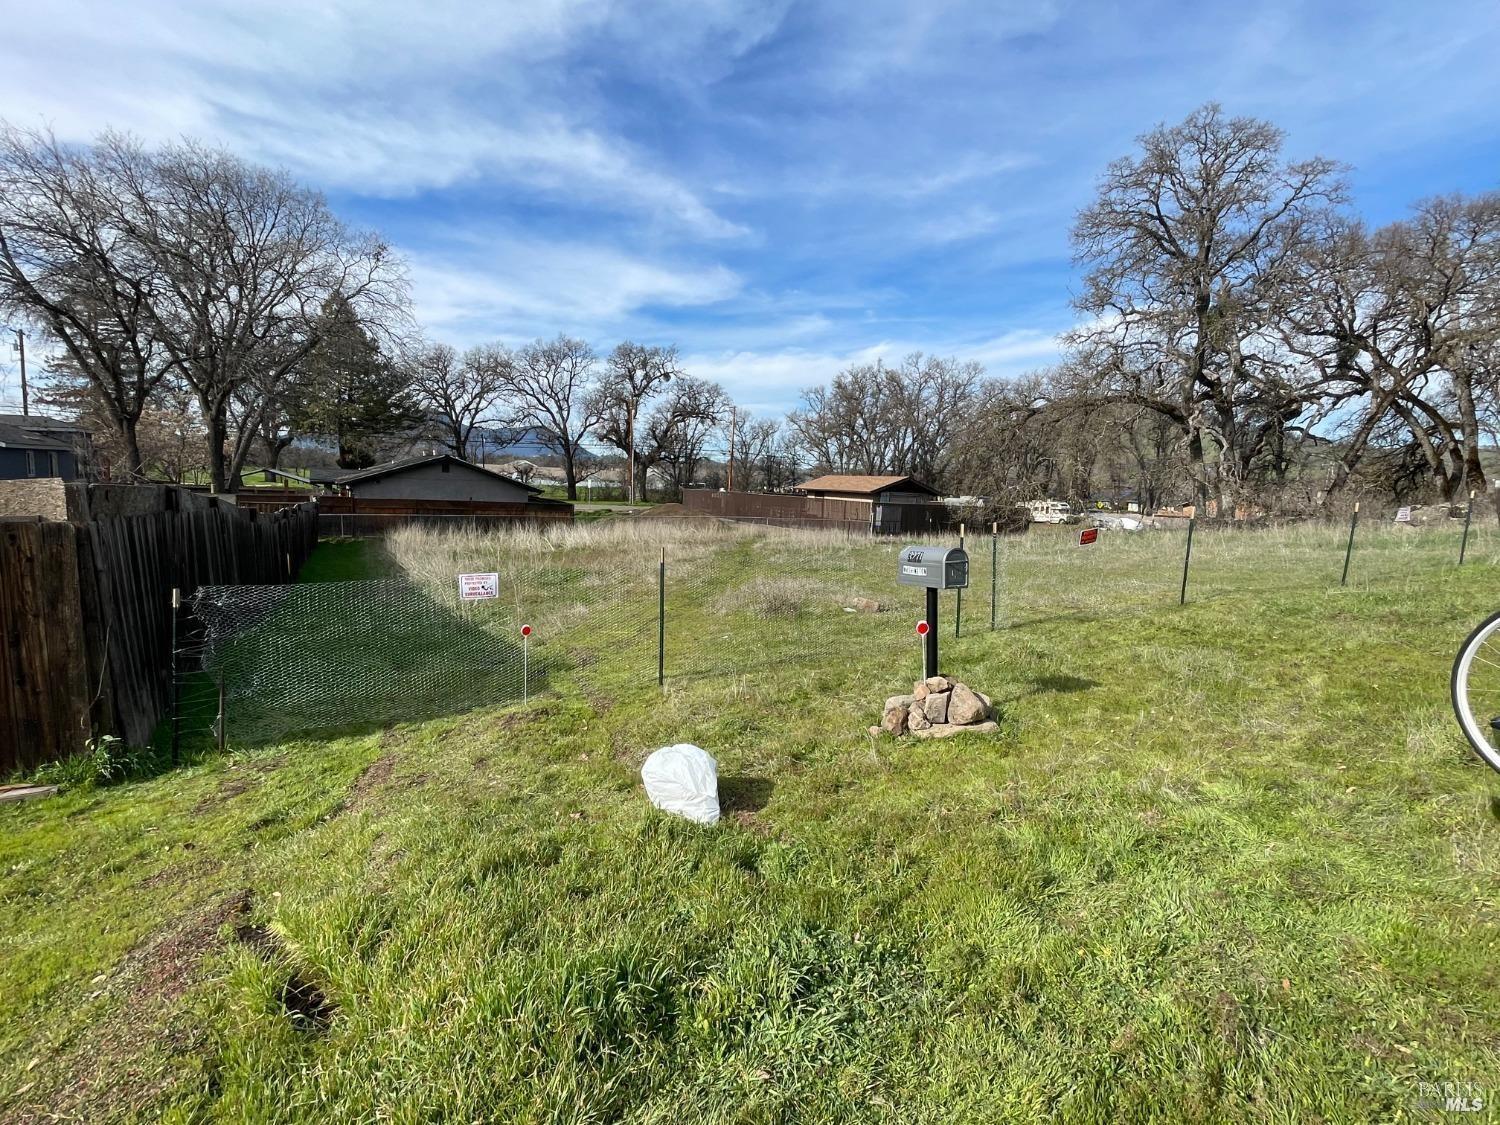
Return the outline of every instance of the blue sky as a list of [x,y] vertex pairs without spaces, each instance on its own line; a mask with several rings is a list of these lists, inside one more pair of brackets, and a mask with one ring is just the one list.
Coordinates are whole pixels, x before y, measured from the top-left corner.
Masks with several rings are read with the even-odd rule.
[[[324,190],[346,219],[380,228],[410,261],[416,312],[429,337],[461,345],[493,338],[515,343],[561,330],[588,337],[603,351],[623,337],[679,344],[689,371],[722,381],[740,403],[768,414],[851,362],[918,349],[982,360],[994,374],[1019,374],[1056,356],[1056,335],[1073,324],[1069,224],[1107,160],[1131,151],[1134,136],[1209,99],[1282,125],[1291,155],[1323,154],[1350,162],[1357,209],[1381,223],[1424,194],[1500,188],[1500,6],[1495,0],[1417,3],[764,3],[543,0],[482,6],[439,2],[131,0],[129,4],[9,1],[0,53],[0,114],[80,140],[109,125],[155,141],[191,134],[287,169]],[[15,400],[14,366],[0,345],[0,401]]]

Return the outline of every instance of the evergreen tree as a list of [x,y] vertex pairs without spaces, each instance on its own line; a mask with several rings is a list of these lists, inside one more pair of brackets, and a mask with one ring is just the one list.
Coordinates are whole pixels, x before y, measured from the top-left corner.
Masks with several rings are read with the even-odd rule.
[[293,429],[334,438],[338,447],[338,466],[358,470],[376,463],[379,439],[408,429],[422,417],[412,395],[410,379],[399,364],[391,362],[346,300],[337,295],[327,301],[320,316],[318,344],[311,350],[303,366],[304,376],[292,406],[295,416]]

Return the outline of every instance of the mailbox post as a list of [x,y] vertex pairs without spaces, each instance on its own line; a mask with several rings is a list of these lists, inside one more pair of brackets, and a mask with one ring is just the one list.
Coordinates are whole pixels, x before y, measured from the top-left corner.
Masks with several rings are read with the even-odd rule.
[[968,555],[961,547],[953,548],[918,546],[909,546],[901,549],[897,583],[926,588],[926,619],[928,627],[925,637],[924,674],[929,677],[939,675],[938,654],[938,591],[945,589],[963,589],[969,585]]

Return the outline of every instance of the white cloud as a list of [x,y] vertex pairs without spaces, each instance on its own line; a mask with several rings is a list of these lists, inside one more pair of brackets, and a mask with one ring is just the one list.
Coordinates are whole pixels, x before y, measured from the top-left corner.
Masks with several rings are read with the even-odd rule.
[[1002,216],[990,208],[978,204],[938,214],[918,224],[914,231],[919,241],[943,244],[968,240],[993,233],[1001,226]]
[[[158,142],[188,134],[221,143],[244,155],[284,165],[323,184],[371,195],[398,195],[488,177],[539,196],[670,221],[701,237],[744,235],[745,228],[716,214],[692,188],[598,124],[586,83],[557,61],[581,36],[613,34],[615,8],[603,0],[542,0],[481,10],[457,1],[420,3],[274,0],[239,6],[184,0],[140,0],[125,19],[112,4],[67,0],[30,9],[10,21],[0,74],[0,104],[13,122],[49,125],[67,140],[84,140],[108,126]],[[679,21],[681,43],[712,30],[711,16]]]
[[518,342],[563,331],[593,337],[624,333],[624,323],[633,315],[655,308],[675,309],[711,305],[735,296],[742,286],[739,277],[723,266],[692,267],[645,260],[608,247],[501,238],[489,242],[482,257],[471,248],[450,256],[430,252],[409,255],[416,317],[432,337],[460,345],[497,338]]

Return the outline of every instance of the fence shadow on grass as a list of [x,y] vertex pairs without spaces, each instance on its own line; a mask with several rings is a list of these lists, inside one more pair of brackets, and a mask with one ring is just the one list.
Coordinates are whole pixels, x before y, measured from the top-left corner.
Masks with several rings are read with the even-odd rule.
[[501,618],[493,620],[440,601],[424,588],[403,580],[370,580],[274,587],[232,586],[202,588],[193,597],[193,611],[200,625],[195,662],[200,670],[183,707],[184,730],[217,732],[221,682],[227,740],[244,745],[314,733],[365,731],[513,702],[542,689],[560,663],[559,656],[536,654],[529,662]]

